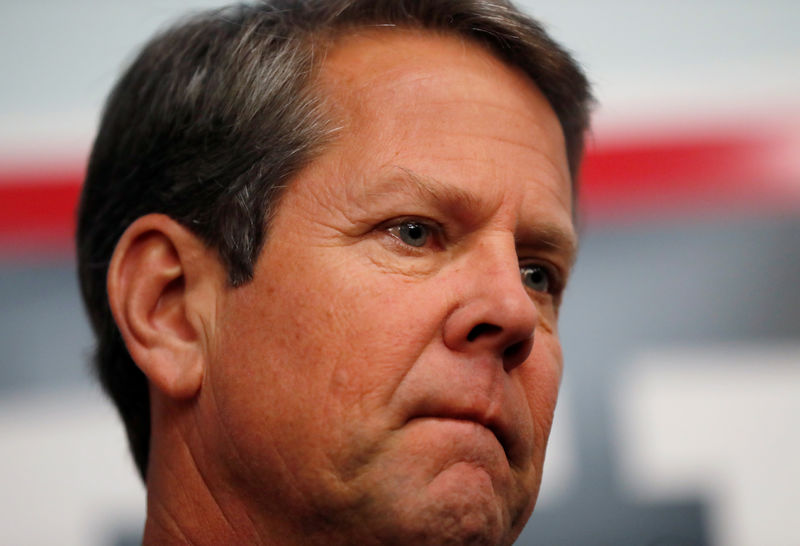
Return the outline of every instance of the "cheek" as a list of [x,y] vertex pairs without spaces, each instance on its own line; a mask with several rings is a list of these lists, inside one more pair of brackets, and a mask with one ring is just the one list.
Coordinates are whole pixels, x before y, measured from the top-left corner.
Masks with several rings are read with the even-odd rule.
[[[337,419],[366,419],[375,414],[386,404],[402,379],[437,335],[443,312],[437,299],[439,291],[429,290],[426,282],[414,282],[400,275],[376,271],[373,264],[357,259],[341,260],[342,249],[321,249],[313,263],[327,264],[323,267],[285,266],[276,281],[243,287],[228,307],[234,311],[236,317],[226,317],[226,324],[235,323],[237,331],[229,336],[228,347],[248,370],[246,384],[233,386],[248,390],[261,389],[263,398],[270,396],[293,397],[285,403],[301,407],[314,404],[308,408],[318,419],[319,428],[335,425]],[[310,260],[284,260],[282,264],[310,263]]]
[[543,453],[550,432],[560,384],[563,365],[563,361],[560,343],[556,337],[542,335],[535,343],[533,353],[527,363],[519,368],[521,382],[525,391],[534,428],[534,436],[537,456]]
[[[201,392],[209,418],[203,434],[215,434],[220,437],[210,445],[221,446],[223,462],[235,481],[255,496],[268,493],[291,498],[291,490],[274,491],[274,487],[284,482],[294,484],[299,490],[306,480],[317,480],[308,469],[324,469],[329,462],[328,455],[348,441],[334,424],[344,422],[341,403],[332,392],[330,377],[333,357],[343,358],[327,338],[336,339],[336,328],[327,310],[310,301],[301,301],[284,291],[269,290],[264,286],[251,285],[240,288],[222,317],[221,343],[207,380],[207,388]],[[244,466],[236,462],[247,461]]]
[[348,394],[345,398],[357,397],[369,405],[385,404],[402,379],[414,365],[429,345],[439,337],[442,310],[435,293],[428,293],[422,285],[409,282],[398,275],[382,273],[363,274],[356,282],[337,291],[334,305],[339,309],[346,327],[340,331],[342,350],[346,356],[338,361],[333,376],[333,385]]
[[[276,415],[280,416],[309,415],[309,424],[313,424],[312,414],[320,404],[321,386],[325,384],[325,350],[335,349],[323,343],[327,338],[336,339],[334,315],[329,308],[304,296],[302,291],[291,290],[292,284],[255,282],[232,290],[219,317],[218,331],[221,343],[214,357],[209,380],[216,392],[219,411],[231,419],[246,419],[259,430]],[[278,423],[284,422],[280,418],[274,420]]]

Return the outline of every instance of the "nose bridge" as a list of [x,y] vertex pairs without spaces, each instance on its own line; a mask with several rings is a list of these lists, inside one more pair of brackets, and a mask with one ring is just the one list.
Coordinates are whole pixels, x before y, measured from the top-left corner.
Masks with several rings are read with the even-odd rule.
[[[502,321],[515,328],[528,328],[532,331],[538,318],[536,307],[522,283],[515,240],[512,234],[498,233],[480,242],[481,247],[476,257],[477,263],[474,268],[477,274],[476,298],[485,298],[498,316],[495,320]],[[489,315],[494,317],[494,312]]]
[[486,352],[502,360],[506,369],[512,368],[524,361],[532,348],[534,331],[538,323],[538,310],[522,284],[514,239],[511,233],[497,232],[482,238],[467,253],[464,261],[458,271],[459,300],[445,327],[445,340],[451,348],[464,352]]
[[492,279],[495,283],[502,283],[504,289],[510,289],[519,288],[520,293],[524,294],[522,286],[515,243],[512,236],[499,233],[486,237],[477,243],[477,250],[474,257],[478,266],[475,270]]

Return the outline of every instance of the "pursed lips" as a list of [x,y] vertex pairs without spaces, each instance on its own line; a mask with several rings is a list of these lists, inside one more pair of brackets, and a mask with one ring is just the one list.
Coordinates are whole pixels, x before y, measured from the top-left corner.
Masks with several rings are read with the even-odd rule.
[[492,432],[503,449],[510,465],[514,459],[514,448],[517,442],[509,423],[505,422],[501,417],[500,412],[492,411],[488,408],[483,410],[469,405],[461,405],[449,403],[427,403],[420,404],[419,410],[412,413],[408,422],[420,419],[442,419],[472,422],[482,426]]

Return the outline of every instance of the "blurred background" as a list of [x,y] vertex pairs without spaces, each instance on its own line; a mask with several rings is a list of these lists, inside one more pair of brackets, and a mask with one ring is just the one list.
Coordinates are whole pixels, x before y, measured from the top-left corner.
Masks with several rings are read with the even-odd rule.
[[[797,546],[800,542],[796,513],[800,501],[800,77],[800,3],[788,0],[626,1],[530,0],[521,3],[581,60],[595,86],[599,105],[582,182],[582,250],[561,317],[566,369],[539,505],[519,543],[535,545],[644,545]],[[93,379],[86,363],[93,343],[78,295],[73,256],[73,210],[103,99],[133,51],[157,29],[187,10],[217,5],[206,1],[1,1],[0,6],[0,316],[0,544],[124,545],[138,543],[143,520],[144,492],[127,453],[122,426]]]

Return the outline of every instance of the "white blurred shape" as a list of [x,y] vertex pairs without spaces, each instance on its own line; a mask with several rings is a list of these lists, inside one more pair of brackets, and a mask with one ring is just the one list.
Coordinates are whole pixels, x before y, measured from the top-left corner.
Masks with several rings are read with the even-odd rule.
[[646,354],[636,360],[621,383],[617,403],[622,472],[628,492],[641,500],[660,500],[699,495],[709,507],[712,543],[727,546],[795,546],[800,544],[800,526],[796,519],[800,503],[800,346],[736,347],[690,349]]
[[575,434],[573,417],[570,411],[572,407],[568,389],[562,389],[556,410],[547,449],[539,498],[536,505],[537,510],[543,507],[552,507],[565,501],[573,485],[578,471],[577,466],[574,435]]
[[110,403],[95,391],[80,390],[4,396],[0,401],[0,544],[46,545],[50,544],[91,546],[112,543],[117,533],[137,533],[144,520],[144,489],[137,475],[127,448],[123,427]]

